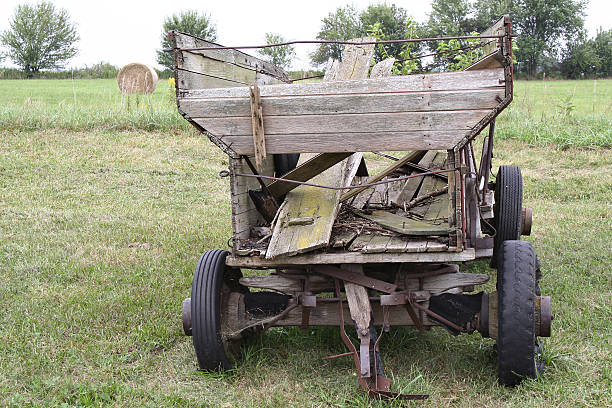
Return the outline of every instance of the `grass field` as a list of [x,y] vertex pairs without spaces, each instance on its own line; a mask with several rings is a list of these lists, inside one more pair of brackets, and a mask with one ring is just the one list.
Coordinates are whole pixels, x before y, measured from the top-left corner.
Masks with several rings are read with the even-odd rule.
[[[114,80],[97,80],[64,80],[0,81],[0,122],[4,129],[16,131],[54,129],[63,130],[130,131],[141,130],[167,132],[192,131],[191,126],[177,114],[174,98],[174,89],[167,81],[161,81],[153,95],[124,97],[120,93]],[[517,139],[531,144],[552,145],[562,148],[575,147],[612,147],[612,80],[580,81],[517,81],[515,88],[515,101],[502,114],[497,123],[498,138]]]
[[[314,407],[382,406],[355,392],[355,378],[349,358],[322,362],[321,357],[345,351],[336,328],[311,329],[304,335],[297,329],[274,329],[254,339],[235,370],[223,374],[198,372],[190,338],[181,334],[180,305],[189,294],[194,267],[201,253],[210,248],[226,248],[231,232],[228,182],[216,174],[227,167],[227,158],[204,138],[188,128],[173,110],[169,85],[164,82],[151,98],[122,100],[111,81],[80,81],[67,81],[0,81],[0,310],[0,406],[21,407],[131,406]],[[380,344],[395,391],[431,394],[430,400],[413,406],[435,407],[612,406],[612,254],[609,243],[612,229],[612,176],[611,123],[612,81],[596,81],[597,103],[592,103],[594,82],[518,82],[514,106],[498,121],[501,139],[496,142],[495,164],[521,165],[525,184],[525,205],[534,208],[534,229],[530,238],[543,263],[542,293],[553,296],[553,337],[544,340],[547,370],[542,377],[510,390],[496,384],[496,359],[492,341],[475,334],[453,337],[440,328],[420,335],[414,329],[394,329]],[[481,261],[467,266],[465,270],[492,273],[487,289],[494,287],[494,273]],[[550,101],[570,96],[574,109],[557,107]],[[559,137],[555,132],[566,125],[571,129]]]

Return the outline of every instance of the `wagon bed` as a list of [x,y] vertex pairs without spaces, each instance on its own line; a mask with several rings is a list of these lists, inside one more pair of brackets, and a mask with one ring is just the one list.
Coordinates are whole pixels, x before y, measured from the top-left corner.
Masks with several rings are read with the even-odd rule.
[[[185,117],[229,155],[232,203],[233,250],[227,265],[258,267],[337,263],[426,262],[464,261],[489,254],[491,248],[476,248],[466,235],[460,198],[463,179],[459,169],[466,164],[462,149],[495,118],[512,99],[512,79],[510,65],[502,50],[503,39],[488,40],[483,58],[464,71],[397,76],[372,73],[368,79],[369,59],[359,57],[374,45],[354,46],[354,64],[347,68],[342,64],[330,65],[328,78],[321,82],[291,83],[286,73],[279,68],[238,51],[207,42],[186,34],[173,32],[171,36],[175,44],[178,109]],[[277,219],[272,239],[267,241],[262,227],[271,224],[262,217],[248,192],[259,188],[259,181],[242,175],[257,173],[262,176],[279,176],[271,159],[262,162],[256,172],[250,162],[257,160],[257,137],[252,107],[255,101],[261,109],[263,143],[266,155],[302,154],[301,165],[313,158],[324,165],[334,164],[333,168],[301,181],[341,178],[349,185],[416,175],[416,170],[448,170],[445,180],[435,175],[384,184],[355,193],[348,190],[342,194],[312,195],[308,186],[300,186],[287,194],[291,200],[305,202],[286,216],[293,219],[314,218],[314,226],[290,225],[291,219]],[[363,174],[368,174],[363,158],[345,159],[343,172],[330,175],[340,152],[406,151],[414,154],[383,170],[384,177],[366,177],[351,167],[360,166]],[[404,204],[446,186],[448,191],[415,208],[403,222],[397,215]],[[501,35],[504,31],[503,21],[482,35]],[[383,234],[376,236],[368,226],[382,221]],[[273,192],[282,182],[263,180]],[[484,207],[492,207],[491,195],[483,194]],[[329,210],[328,203],[339,199],[343,204]],[[259,94],[254,102],[251,89],[254,83]],[[340,211],[340,218],[335,217],[340,208],[350,208],[357,211]],[[313,242],[300,242],[314,234]],[[388,229],[399,222],[409,225]],[[286,197],[282,187],[277,199]],[[479,230],[473,239],[483,239]],[[356,226],[366,227],[352,234]]]

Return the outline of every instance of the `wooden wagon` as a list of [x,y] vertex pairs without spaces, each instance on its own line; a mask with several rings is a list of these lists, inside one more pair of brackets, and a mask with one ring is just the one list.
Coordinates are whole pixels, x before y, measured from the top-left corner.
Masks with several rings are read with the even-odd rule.
[[[420,331],[439,325],[456,334],[476,331],[497,340],[499,382],[514,385],[524,377],[535,377],[541,368],[537,336],[550,336],[550,297],[539,296],[539,263],[531,245],[519,238],[531,229],[531,210],[522,206],[522,181],[519,167],[500,166],[495,182],[489,181],[495,118],[512,100],[512,26],[507,15],[479,36],[482,58],[463,71],[390,76],[393,60],[384,60],[370,68],[375,45],[372,38],[347,41],[341,61],[330,61],[323,81],[293,83],[282,69],[244,53],[177,32],[168,33],[174,45],[177,104],[180,113],[229,156],[229,169],[220,175],[230,177],[233,237],[231,250],[206,251],[196,267],[191,296],[183,304],[183,325],[193,341],[199,365],[205,370],[232,367],[232,353],[249,334],[277,326],[337,326],[356,364],[360,386],[375,397],[393,397],[378,348],[379,334],[393,326],[414,326]],[[460,273],[460,263],[489,257],[498,277],[495,293],[474,292],[475,286],[488,282],[488,274]],[[484,132],[480,161],[477,165],[472,141]],[[345,332],[345,324],[356,328],[359,345],[355,347]],[[261,271],[243,277],[242,269]],[[374,172],[383,160],[390,164]]]

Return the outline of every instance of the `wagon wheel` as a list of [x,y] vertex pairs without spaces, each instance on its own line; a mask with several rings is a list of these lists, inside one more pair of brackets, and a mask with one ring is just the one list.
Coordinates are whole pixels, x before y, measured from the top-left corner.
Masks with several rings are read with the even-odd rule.
[[191,311],[193,343],[200,368],[207,370],[220,369],[224,370],[232,368],[232,359],[239,350],[243,342],[243,338],[241,334],[232,335],[231,324],[228,314],[229,301],[233,297],[249,290],[239,285],[238,281],[242,274],[239,269],[228,268],[224,263],[229,251],[219,250],[211,250],[204,253],[197,264],[192,285],[191,302]]
[[500,166],[497,176],[495,186],[495,194],[494,221],[496,233],[494,241],[493,255],[491,259],[491,267],[496,268],[502,243],[507,240],[519,240],[521,233],[523,186],[520,168],[516,166],[505,166]]
[[544,365],[540,358],[540,347],[536,337],[536,319],[535,315],[536,297],[536,256],[532,246],[528,241],[504,241],[501,247],[498,269],[498,335],[497,342],[498,364],[498,379],[501,384],[511,386],[518,385],[523,377],[534,378],[543,370]]

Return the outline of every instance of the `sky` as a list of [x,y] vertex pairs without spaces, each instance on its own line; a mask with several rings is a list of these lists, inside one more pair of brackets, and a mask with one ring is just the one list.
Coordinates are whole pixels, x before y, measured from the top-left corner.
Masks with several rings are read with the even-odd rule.
[[[306,2],[294,2],[285,0],[241,1],[220,1],[184,0],[175,2],[151,0],[147,1],[111,0],[100,1],[76,0],[52,0],[56,7],[67,9],[73,22],[77,23],[81,40],[77,45],[79,52],[67,65],[79,67],[105,61],[120,67],[132,62],[138,62],[157,67],[155,50],[159,49],[162,24],[165,17],[182,10],[192,9],[209,13],[217,27],[217,42],[225,46],[256,45],[265,43],[264,38],[266,32],[278,33],[290,40],[308,40],[315,39],[323,18],[338,7],[351,3],[359,9],[384,1],[360,0],[312,0]],[[590,0],[585,23],[590,36],[594,35],[600,26],[606,29],[611,29],[612,0]],[[425,22],[430,11],[430,0],[388,1],[406,9],[418,22]],[[7,29],[17,4],[38,2],[25,0],[0,0],[0,31]],[[308,54],[313,50],[313,45],[298,45],[296,49],[297,55],[292,68],[309,68]]]

